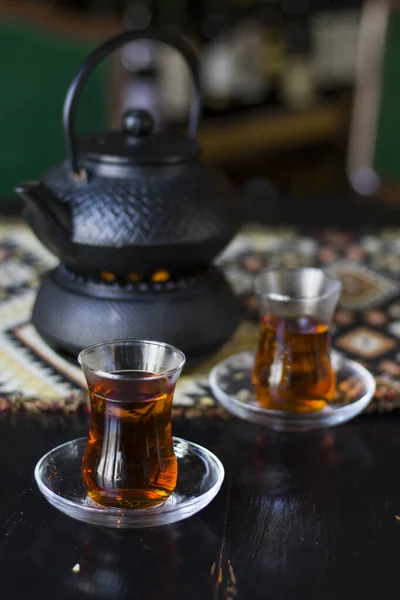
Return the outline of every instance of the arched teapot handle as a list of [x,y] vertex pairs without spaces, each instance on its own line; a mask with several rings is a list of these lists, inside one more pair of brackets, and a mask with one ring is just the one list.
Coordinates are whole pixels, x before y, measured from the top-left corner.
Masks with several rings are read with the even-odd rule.
[[75,129],[76,111],[77,105],[82,92],[92,72],[106,57],[125,44],[138,40],[155,40],[175,48],[184,58],[191,72],[194,86],[194,96],[191,104],[188,125],[188,134],[192,137],[196,136],[201,110],[201,91],[198,59],[194,50],[182,37],[166,30],[149,30],[143,31],[127,31],[109,39],[99,46],[91,53],[83,64],[71,83],[66,96],[63,111],[63,125],[68,154],[73,172],[77,175],[81,172],[77,152],[77,142]]

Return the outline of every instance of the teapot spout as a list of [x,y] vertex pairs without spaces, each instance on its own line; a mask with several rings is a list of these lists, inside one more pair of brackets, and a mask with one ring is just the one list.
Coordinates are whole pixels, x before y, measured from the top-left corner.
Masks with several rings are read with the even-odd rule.
[[32,209],[51,224],[55,221],[65,234],[69,236],[71,232],[71,220],[69,211],[67,206],[63,205],[60,201],[46,185],[38,181],[31,181],[15,186],[15,191],[23,200],[28,208]]

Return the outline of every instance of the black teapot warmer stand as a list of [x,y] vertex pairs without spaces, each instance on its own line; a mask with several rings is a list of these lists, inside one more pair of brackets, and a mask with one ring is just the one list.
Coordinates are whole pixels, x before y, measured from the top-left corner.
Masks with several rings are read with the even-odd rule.
[[95,280],[73,273],[62,264],[45,275],[33,309],[32,322],[43,339],[59,353],[74,359],[82,348],[92,344],[94,338],[111,339],[134,338],[162,340],[177,346],[187,353],[189,364],[195,364],[211,355],[232,335],[239,321],[239,302],[219,269],[212,266],[197,274],[164,281],[131,282]]

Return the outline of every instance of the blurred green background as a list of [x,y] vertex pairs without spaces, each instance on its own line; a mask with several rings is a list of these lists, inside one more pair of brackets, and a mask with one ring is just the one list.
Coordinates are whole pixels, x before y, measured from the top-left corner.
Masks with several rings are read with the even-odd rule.
[[[42,172],[66,156],[62,127],[62,111],[64,99],[69,85],[76,72],[94,45],[59,35],[12,19],[1,19],[0,24],[0,71],[3,83],[0,95],[0,196],[10,195],[16,183],[31,179],[37,179]],[[99,68],[90,80],[82,96],[77,117],[78,133],[86,133],[105,128],[107,102],[104,68]]]

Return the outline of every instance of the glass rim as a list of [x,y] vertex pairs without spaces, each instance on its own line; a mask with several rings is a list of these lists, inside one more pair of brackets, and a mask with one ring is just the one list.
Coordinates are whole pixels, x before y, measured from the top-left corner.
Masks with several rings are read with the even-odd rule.
[[[162,347],[177,353],[181,360],[177,366],[170,369],[166,369],[159,373],[155,373],[151,380],[161,379],[166,376],[169,376],[180,370],[182,370],[186,362],[186,356],[183,351],[172,345],[162,341],[135,339],[116,339],[114,340],[107,340],[93,344],[85,348],[80,351],[77,358],[81,368],[99,376],[114,380],[133,380],[132,378],[121,374],[110,373],[102,369],[91,368],[84,363],[83,356],[86,353],[101,347],[115,345],[121,345],[140,346],[145,345]],[[134,381],[149,381],[149,377],[135,377]]]
[[[339,278],[338,278],[326,273],[324,269],[316,267],[283,268],[282,268],[270,267],[259,272],[255,279],[255,290],[258,297],[262,299],[269,298],[277,302],[290,302],[294,303],[299,302],[315,302],[327,299],[332,296],[336,292],[340,292],[342,288],[342,283]],[[321,272],[325,279],[333,283],[336,286],[331,290],[317,296],[309,297],[293,297],[273,292],[261,292],[260,288],[260,284],[262,276],[271,273],[286,273],[286,274],[303,272],[306,271]]]

